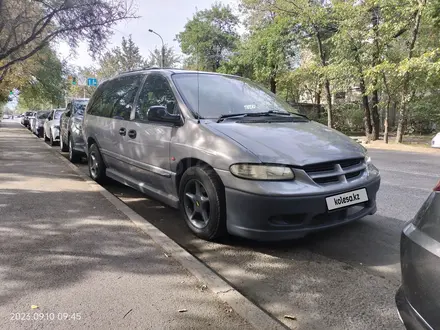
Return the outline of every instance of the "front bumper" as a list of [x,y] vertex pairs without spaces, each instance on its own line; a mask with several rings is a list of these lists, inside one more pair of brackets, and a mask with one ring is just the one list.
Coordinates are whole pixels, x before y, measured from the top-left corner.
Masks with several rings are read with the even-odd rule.
[[[227,222],[228,233],[246,238],[264,241],[275,241],[299,238],[313,232],[338,226],[361,218],[376,212],[376,194],[380,185],[380,176],[359,186],[327,194],[319,194],[299,196],[278,196],[258,195],[229,188],[226,188]],[[328,212],[325,199],[330,196],[362,188],[366,188],[369,201],[364,203]]]
[[408,330],[432,330],[434,329],[430,326],[428,324],[408,301],[406,297],[404,292],[403,287],[400,287],[397,292],[395,297],[396,305],[398,310],[399,316],[402,322]]

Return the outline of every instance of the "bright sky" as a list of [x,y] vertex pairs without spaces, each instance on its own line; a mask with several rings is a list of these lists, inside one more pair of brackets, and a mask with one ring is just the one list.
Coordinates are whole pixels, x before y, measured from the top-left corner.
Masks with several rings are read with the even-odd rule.
[[[152,0],[133,0],[137,9],[136,13],[140,18],[126,21],[119,24],[114,28],[114,34],[107,48],[110,49],[121,44],[122,37],[127,37],[131,34],[133,40],[140,49],[142,55],[146,58],[149,56],[149,51],[157,47],[161,47],[161,42],[159,37],[149,32],[148,29],[152,29],[161,35],[165,43],[174,47],[177,53],[181,53],[179,45],[174,39],[176,35],[183,30],[184,26],[197,10],[203,10],[208,8],[217,1],[215,0],[162,0],[156,2]],[[81,44],[77,51],[77,56],[71,55],[69,47],[62,43],[59,48],[60,55],[63,59],[68,58],[69,63],[80,66],[88,66],[93,64],[93,59],[88,55],[86,44]],[[216,0],[223,4],[229,4],[238,15],[238,0]]]

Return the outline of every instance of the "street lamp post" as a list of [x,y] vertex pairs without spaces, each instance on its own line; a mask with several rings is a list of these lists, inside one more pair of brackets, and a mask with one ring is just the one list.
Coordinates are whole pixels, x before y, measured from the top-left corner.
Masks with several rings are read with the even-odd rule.
[[151,29],[147,30],[151,33],[156,34],[160,38],[162,43],[161,58],[161,67],[164,68],[165,66],[165,50],[163,38],[158,33]]

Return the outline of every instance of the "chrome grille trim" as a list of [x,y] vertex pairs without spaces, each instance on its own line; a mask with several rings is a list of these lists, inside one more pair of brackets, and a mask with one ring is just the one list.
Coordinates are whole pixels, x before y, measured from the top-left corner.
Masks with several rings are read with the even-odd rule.
[[[353,180],[357,178],[364,173],[367,167],[365,161],[361,157],[356,159],[349,159],[331,162],[322,163],[316,164],[312,164],[304,166],[303,169],[314,182],[321,185],[336,184],[342,182],[348,182]],[[357,173],[357,175],[347,175],[347,174]]]

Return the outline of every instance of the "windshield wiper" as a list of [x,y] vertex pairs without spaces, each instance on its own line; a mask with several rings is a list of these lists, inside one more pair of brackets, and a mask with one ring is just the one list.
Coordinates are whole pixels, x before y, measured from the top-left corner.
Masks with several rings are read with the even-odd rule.
[[287,112],[284,112],[271,110],[269,111],[263,112],[245,113],[227,114],[223,114],[217,119],[217,123],[221,122],[222,120],[226,118],[241,117],[241,116],[246,117],[252,117],[269,116],[273,114],[277,115],[290,116],[291,114]]

